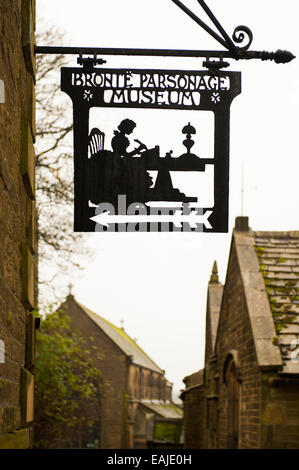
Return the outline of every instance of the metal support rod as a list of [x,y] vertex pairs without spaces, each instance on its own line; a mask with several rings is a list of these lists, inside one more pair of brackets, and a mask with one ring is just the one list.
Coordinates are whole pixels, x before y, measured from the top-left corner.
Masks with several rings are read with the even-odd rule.
[[213,30],[207,25],[190,10],[179,0],[172,0],[173,4],[174,3],[199,25],[213,37],[222,45],[227,49],[228,45],[224,39],[222,38]]
[[233,52],[237,52],[237,47],[229,36],[224,29],[215,16],[206,4],[204,0],[197,0],[198,2],[209,17],[222,35],[225,40],[226,40],[228,49],[229,49]]
[[35,46],[35,54],[62,54],[64,55],[69,54],[78,55],[83,54],[121,56],[147,56],[180,57],[232,57],[231,52],[226,50],[222,51],[214,51],[184,50],[162,49],[147,49],[125,48],[109,48],[87,47],[50,46]]
[[275,52],[259,51],[243,51],[238,50],[236,54],[226,50],[221,51],[209,50],[202,51],[198,50],[182,50],[160,49],[134,49],[86,47],[47,46],[35,46],[35,54],[60,54],[65,55],[69,54],[78,55],[82,54],[120,56],[152,56],[175,57],[190,57],[197,58],[201,57],[208,58],[213,57],[222,59],[223,58],[229,58],[237,60],[243,59],[248,60],[254,59],[267,60],[273,60],[277,63],[288,63],[296,57],[291,52],[279,50]]

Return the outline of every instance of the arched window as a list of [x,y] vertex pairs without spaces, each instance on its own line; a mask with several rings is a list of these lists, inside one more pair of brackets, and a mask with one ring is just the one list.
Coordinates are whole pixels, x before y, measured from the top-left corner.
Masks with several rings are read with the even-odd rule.
[[237,449],[239,446],[239,420],[240,398],[240,380],[238,374],[238,365],[235,360],[233,354],[229,354],[225,363],[224,372],[224,379],[227,389],[226,401],[227,405],[227,449]]

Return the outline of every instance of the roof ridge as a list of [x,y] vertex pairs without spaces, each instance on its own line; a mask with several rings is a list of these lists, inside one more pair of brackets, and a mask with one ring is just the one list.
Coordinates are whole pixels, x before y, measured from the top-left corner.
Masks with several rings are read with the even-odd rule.
[[122,335],[124,334],[136,348],[137,348],[155,364],[158,368],[162,370],[156,363],[138,344],[125,330],[115,325],[108,320],[107,320],[102,317],[101,318],[108,323],[116,330]]
[[278,231],[274,231],[268,230],[270,231],[264,230],[266,231],[262,231],[256,230],[258,231],[253,231],[255,237],[259,237],[258,236],[262,237],[271,236],[275,237],[276,235],[277,237],[279,236],[287,238],[299,238],[299,230],[292,230],[288,231],[286,230],[282,231],[276,230]]
[[[124,340],[138,351],[144,356],[162,373],[164,372],[154,360],[135,342],[133,338],[130,337],[126,331],[119,327],[114,324],[97,313],[93,311],[79,302],[75,298],[74,300],[85,313],[93,315],[97,317],[112,328],[118,334],[120,338],[124,339]],[[151,368],[142,364],[142,367],[150,369]],[[128,356],[131,356],[126,351],[122,351]],[[111,338],[108,333],[109,338],[115,343],[114,339]],[[97,324],[98,328],[101,326]]]

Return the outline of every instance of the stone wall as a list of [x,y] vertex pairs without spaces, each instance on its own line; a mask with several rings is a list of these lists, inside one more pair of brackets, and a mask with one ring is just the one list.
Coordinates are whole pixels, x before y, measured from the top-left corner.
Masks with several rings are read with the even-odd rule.
[[0,110],[1,143],[0,152],[0,242],[1,250],[0,273],[0,338],[4,351],[0,366],[0,448],[26,448],[31,445],[32,437],[30,430],[33,418],[34,320],[30,312],[35,305],[35,216],[34,203],[35,185],[34,176],[35,106],[34,90],[35,68],[33,47],[34,43],[35,15],[35,0],[0,0],[1,27],[0,32],[0,81],[1,85]]
[[168,384],[167,380],[164,376],[159,373],[142,367],[135,364],[131,364],[129,372],[129,388],[130,396],[135,399],[163,400],[163,401],[170,400],[169,395]]
[[184,379],[186,390],[182,393],[181,397],[183,401],[184,411],[184,447],[188,449],[201,449],[205,448],[205,436],[206,420],[204,376],[204,371],[202,370]]
[[81,336],[88,338],[92,337],[94,340],[93,344],[99,348],[99,351],[103,356],[102,360],[94,359],[94,364],[101,372],[104,382],[102,402],[101,432],[100,447],[106,449],[120,449],[128,447],[128,437],[127,426],[128,414],[128,401],[129,397],[128,384],[129,368],[130,364],[129,360],[125,355],[92,320],[86,314],[78,305],[70,295],[67,301],[61,308],[72,318],[71,328]]
[[219,375],[219,448],[228,448],[228,419],[227,386],[224,381],[225,362],[231,352],[234,357],[237,368],[237,378],[239,382],[240,409],[239,424],[239,448],[259,448],[261,443],[260,436],[260,411],[261,373],[258,367],[252,331],[246,303],[244,290],[234,242],[233,240],[229,262],[226,282],[223,293],[223,300],[217,339],[216,351]]
[[[133,363],[133,357],[124,352],[105,332],[101,328],[80,306],[71,294],[61,308],[71,319],[71,330],[88,339],[93,338],[92,345],[96,346],[102,355],[101,359],[94,358],[94,364],[100,370],[104,382],[101,407],[101,426],[100,448],[113,449],[134,448],[134,433],[135,417],[140,399],[171,401],[171,395],[172,385],[161,373]],[[142,447],[147,442],[143,440],[138,443]]]
[[269,372],[264,372],[262,379],[262,405],[261,422],[262,448],[281,449],[299,449],[299,444],[299,377],[287,377]]
[[[223,291],[222,304],[218,303],[220,312],[215,351],[212,349],[213,337],[211,317],[211,280],[209,284],[206,323],[206,353],[203,386],[192,388],[191,384],[199,373],[185,378],[186,389],[183,393],[186,446],[195,444],[197,448],[286,449],[299,449],[299,375],[296,371],[297,361],[292,365],[289,355],[294,349],[290,349],[290,340],[296,340],[298,324],[289,323],[283,333],[276,331],[270,306],[271,300],[268,296],[258,260],[254,240],[254,233],[264,239],[275,239],[284,244],[286,239],[297,239],[292,232],[290,238],[285,231],[282,238],[281,232],[252,232],[248,227],[248,218],[237,218],[235,230],[233,234],[225,285]],[[198,421],[198,410],[202,407],[205,411],[200,412],[204,417],[204,427]],[[286,248],[286,252],[292,255],[295,246],[291,243],[292,249]],[[277,254],[281,250],[274,246],[273,253]],[[278,282],[282,282],[285,276],[281,276]]]

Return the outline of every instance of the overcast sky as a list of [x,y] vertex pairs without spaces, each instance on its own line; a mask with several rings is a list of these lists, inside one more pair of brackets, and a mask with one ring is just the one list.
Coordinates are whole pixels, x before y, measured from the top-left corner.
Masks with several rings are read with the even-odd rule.
[[[244,196],[243,215],[249,216],[250,226],[255,230],[299,230],[298,210],[299,196],[298,184],[299,164],[298,151],[299,59],[283,66],[271,62],[251,61],[237,62],[232,60],[228,70],[242,72],[242,93],[234,101],[231,108],[230,199],[230,234],[224,234],[164,234],[88,234],[88,242],[95,252],[94,258],[82,275],[75,280],[74,295],[83,304],[119,326],[122,318],[126,330],[165,371],[168,379],[174,382],[175,391],[183,388],[181,378],[203,367],[206,290],[214,259],[218,262],[220,278],[224,283],[232,229],[235,217],[241,214],[241,175],[244,168]],[[51,25],[55,24],[66,33],[63,46],[81,46],[190,49],[223,49],[219,44],[169,0],[50,0],[37,0],[38,29],[42,19]],[[299,56],[298,22],[299,6],[297,0],[225,0],[206,0],[209,6],[230,35],[237,25],[246,25],[251,29],[254,37],[250,50],[268,50],[287,49]],[[106,67],[129,67],[201,69],[202,59],[110,57]],[[181,118],[177,111],[168,111],[171,117],[167,122],[163,115],[159,124],[160,133],[153,127],[153,134],[157,144],[161,144],[161,129],[169,133],[169,122],[175,123],[177,118],[179,135]],[[197,0],[184,0],[186,4],[205,19]],[[147,119],[146,111],[130,111],[138,120]],[[203,142],[208,152],[210,143],[209,124]],[[163,142],[166,151],[173,147],[168,135]],[[71,64],[76,65],[76,56]],[[66,103],[71,107],[71,102],[67,99]]]

